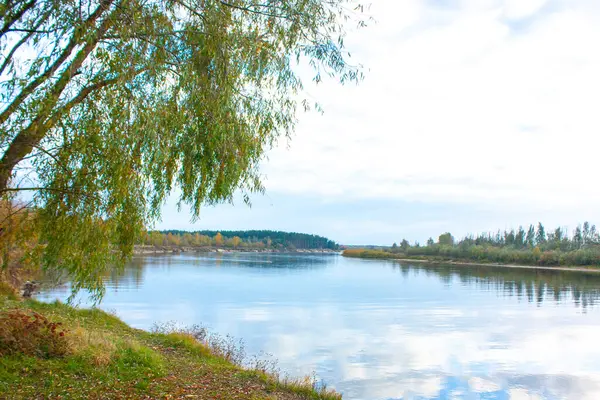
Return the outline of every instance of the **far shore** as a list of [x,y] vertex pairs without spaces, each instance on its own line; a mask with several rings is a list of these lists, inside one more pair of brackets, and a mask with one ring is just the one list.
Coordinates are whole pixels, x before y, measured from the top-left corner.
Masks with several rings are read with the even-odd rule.
[[521,265],[511,264],[485,263],[479,263],[464,261],[442,260],[421,259],[401,258],[379,258],[357,257],[350,257],[353,258],[358,258],[372,260],[386,260],[409,263],[416,263],[434,265],[470,266],[479,267],[515,268],[520,269],[547,270],[579,272],[585,272],[600,273],[600,268],[596,267],[584,267],[552,266]]
[[200,247],[178,246],[158,246],[136,245],[134,248],[134,255],[172,254],[185,253],[267,253],[311,254],[340,254],[340,251],[327,249],[256,249],[236,248],[238,249],[228,248]]
[[[214,254],[233,253],[260,253],[267,254],[272,253],[287,254],[343,254],[339,251],[326,249],[234,249],[207,247],[165,246],[135,246],[134,255],[138,256],[162,254],[195,253],[210,253]],[[387,260],[399,262],[438,265],[508,268],[539,270],[569,271],[574,272],[585,272],[600,273],[600,268],[591,266],[587,267],[575,266],[571,267],[565,266],[548,266],[509,264],[475,262],[451,260],[440,260],[416,258],[368,257],[346,256],[350,258],[359,258],[369,260]]]

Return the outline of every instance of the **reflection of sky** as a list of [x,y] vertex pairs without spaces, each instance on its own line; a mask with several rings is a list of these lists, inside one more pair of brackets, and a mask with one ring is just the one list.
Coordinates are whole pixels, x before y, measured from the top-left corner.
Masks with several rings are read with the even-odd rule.
[[[519,277],[517,284],[534,292],[534,297],[511,295],[514,289],[507,290],[506,275],[500,283],[487,281],[479,275],[472,279],[419,268],[399,268],[385,262],[347,259],[335,256],[288,257],[273,255],[248,254],[197,259],[187,255],[155,257],[135,262],[119,279],[112,277],[102,308],[113,310],[127,322],[139,328],[150,328],[154,322],[176,321],[183,324],[202,323],[221,333],[243,338],[249,353],[268,352],[278,360],[282,370],[296,376],[316,371],[319,377],[351,399],[600,399],[600,347],[596,345],[600,334],[599,311],[591,305],[584,309],[574,301],[571,289],[565,286],[563,295],[557,300],[548,289]],[[591,278],[583,289],[573,284],[572,290],[591,304],[595,295],[593,279],[600,285],[600,278]],[[64,290],[43,295],[43,299],[65,296]]]

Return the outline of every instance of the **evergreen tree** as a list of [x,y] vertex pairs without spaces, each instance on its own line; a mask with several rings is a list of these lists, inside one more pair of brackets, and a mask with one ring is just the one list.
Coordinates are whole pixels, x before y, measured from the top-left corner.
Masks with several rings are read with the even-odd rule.
[[498,230],[495,237],[495,243],[493,243],[497,246],[502,246],[504,243],[504,237],[501,232],[502,231]]
[[518,248],[523,248],[525,245],[525,236],[526,234],[522,226],[519,226],[518,230],[515,236],[515,246]]
[[409,242],[405,239],[403,239],[400,245],[401,250],[404,252],[406,252],[410,246]]
[[573,246],[576,250],[577,249],[581,248],[584,242],[583,239],[583,235],[581,226],[577,226],[573,234]]
[[536,242],[538,245],[542,245],[545,244],[547,239],[544,227],[541,222],[539,222],[537,227],[536,238]]
[[589,243],[591,238],[590,231],[590,225],[588,221],[585,221],[583,225],[582,237],[582,241],[584,246]]
[[533,225],[530,225],[526,236],[526,242],[528,247],[534,247],[535,245],[535,229]]
[[515,243],[515,233],[514,229],[509,230],[511,231],[505,231],[504,236],[504,242],[506,246],[513,246]]

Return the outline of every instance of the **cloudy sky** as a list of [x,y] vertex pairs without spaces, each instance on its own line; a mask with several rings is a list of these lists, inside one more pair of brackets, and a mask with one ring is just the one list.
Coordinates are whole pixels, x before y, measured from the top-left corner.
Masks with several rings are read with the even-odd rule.
[[369,13],[377,22],[350,35],[346,43],[353,54],[366,68],[366,79],[358,86],[341,86],[333,81],[307,88],[307,95],[320,101],[326,113],[301,114],[294,138],[270,152],[264,166],[266,196],[254,196],[252,209],[240,203],[204,209],[201,220],[192,224],[186,211],[177,212],[173,201],[166,204],[160,228],[203,229],[272,229],[322,234],[344,244],[388,244],[403,239],[423,241],[446,230],[456,235],[516,227],[540,221],[551,227],[562,226],[572,229],[585,220],[600,224],[600,187],[597,176],[598,133],[600,129],[600,1],[587,0],[373,0]]

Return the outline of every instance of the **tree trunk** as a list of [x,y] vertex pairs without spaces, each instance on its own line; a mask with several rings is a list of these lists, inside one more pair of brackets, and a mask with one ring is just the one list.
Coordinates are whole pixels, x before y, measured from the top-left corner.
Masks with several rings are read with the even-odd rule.
[[[111,21],[110,15],[104,20],[91,37],[87,39],[87,43],[80,49],[69,66],[61,73],[52,89],[46,94],[42,108],[38,111],[35,119],[25,128],[17,134],[0,160],[0,195],[6,191],[15,166],[25,158],[41,141],[56,122],[51,116],[52,111],[56,106],[63,91],[77,71],[81,67],[88,56],[96,46],[101,36],[109,28]],[[92,22],[115,1],[113,0],[103,0],[97,11],[94,13]],[[0,118],[1,123],[5,122],[11,112],[10,108],[5,110]],[[75,33],[76,37],[82,33]]]

